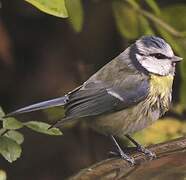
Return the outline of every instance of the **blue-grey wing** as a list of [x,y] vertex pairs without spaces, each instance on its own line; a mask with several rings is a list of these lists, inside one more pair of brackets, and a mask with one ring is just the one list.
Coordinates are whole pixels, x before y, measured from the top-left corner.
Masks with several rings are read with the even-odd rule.
[[149,88],[149,83],[147,79],[141,79],[138,81],[133,81],[134,76],[133,79],[132,77],[129,82],[128,80],[128,84],[121,84],[118,86],[110,86],[104,85],[100,81],[97,85],[97,83],[92,83],[91,81],[91,85],[89,88],[89,84],[86,84],[86,87],[84,87],[73,93],[69,95],[69,100],[65,106],[66,114],[64,120],[67,119],[76,119],[84,117],[101,115],[101,114],[114,112],[117,111],[127,108],[138,103],[146,98],[148,94]]

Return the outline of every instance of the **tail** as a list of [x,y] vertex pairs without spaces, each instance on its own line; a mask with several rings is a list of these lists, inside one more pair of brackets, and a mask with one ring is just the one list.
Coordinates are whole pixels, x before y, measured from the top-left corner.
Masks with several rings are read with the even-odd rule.
[[49,108],[53,107],[62,106],[66,104],[68,100],[68,96],[66,95],[67,96],[62,96],[64,97],[57,98],[50,100],[38,103],[24,107],[20,109],[14,111],[5,115],[4,118],[15,116],[21,114],[30,112],[40,110]]

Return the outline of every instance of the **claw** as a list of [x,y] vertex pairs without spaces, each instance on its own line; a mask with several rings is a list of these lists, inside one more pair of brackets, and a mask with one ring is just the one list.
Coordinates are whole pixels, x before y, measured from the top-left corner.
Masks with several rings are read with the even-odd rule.
[[109,157],[118,157],[120,155],[116,152],[110,151],[109,153]]
[[137,152],[138,151],[143,153],[151,159],[149,160],[155,159],[156,158],[156,154],[148,149],[147,149],[142,146],[138,146],[137,148]]
[[134,158],[129,156],[128,155],[123,153],[123,150],[120,154],[121,158],[129,162],[131,165],[132,166],[136,164]]
[[129,156],[122,151],[120,152],[116,152],[110,151],[112,152],[109,152],[110,157],[120,157],[125,160],[129,162],[131,165],[132,166],[136,164],[134,158]]

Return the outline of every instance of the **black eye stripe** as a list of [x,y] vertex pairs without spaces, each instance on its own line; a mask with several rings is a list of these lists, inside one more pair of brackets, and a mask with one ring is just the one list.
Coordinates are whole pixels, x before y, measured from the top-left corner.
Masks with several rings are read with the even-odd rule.
[[[149,56],[152,56],[157,58],[158,59],[171,59],[171,57],[169,57],[163,54],[159,53],[151,53],[153,54],[149,54]],[[139,52],[138,54],[142,56],[147,56],[144,54]]]
[[155,57],[158,59],[168,59],[170,58],[164,55],[165,54],[157,53],[152,53],[154,54],[150,54],[150,56],[154,56]]

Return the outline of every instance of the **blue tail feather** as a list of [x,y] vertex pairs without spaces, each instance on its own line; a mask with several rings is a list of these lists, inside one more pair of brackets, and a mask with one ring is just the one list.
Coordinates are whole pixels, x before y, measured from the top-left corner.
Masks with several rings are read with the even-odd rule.
[[57,98],[50,100],[38,103],[24,107],[12,112],[11,112],[4,116],[4,118],[14,116],[21,114],[30,112],[40,110],[49,108],[54,107],[61,106],[65,105],[68,100],[68,96],[62,96],[64,97]]

